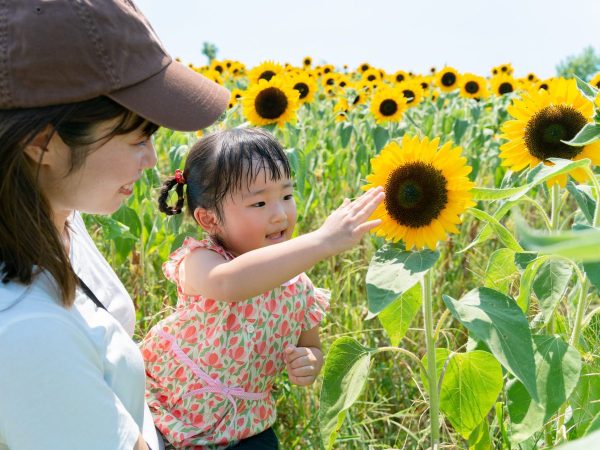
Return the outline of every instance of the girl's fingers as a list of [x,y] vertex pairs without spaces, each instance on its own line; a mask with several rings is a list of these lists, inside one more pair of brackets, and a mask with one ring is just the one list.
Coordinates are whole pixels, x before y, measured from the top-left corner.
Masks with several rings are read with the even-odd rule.
[[354,219],[361,221],[368,219],[381,203],[384,199],[386,195],[382,192],[379,192],[376,196],[372,197],[367,203],[366,202],[360,210],[355,211]]
[[315,367],[311,365],[307,366],[305,366],[294,369],[292,371],[293,376],[298,377],[314,376],[316,371]]
[[382,221],[381,219],[376,219],[374,220],[365,222],[361,224],[355,228],[354,232],[360,235],[361,235],[368,232],[378,226],[381,225]]
[[378,187],[369,189],[368,191],[364,193],[353,202],[352,201],[351,209],[353,212],[360,211],[364,206],[381,192],[383,188],[379,186]]

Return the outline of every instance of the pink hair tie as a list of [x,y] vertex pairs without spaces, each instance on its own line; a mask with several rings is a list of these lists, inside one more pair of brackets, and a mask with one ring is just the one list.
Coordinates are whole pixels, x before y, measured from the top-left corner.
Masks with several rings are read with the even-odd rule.
[[175,169],[175,181],[179,184],[184,184],[186,183],[185,179],[181,170],[177,169],[176,171]]

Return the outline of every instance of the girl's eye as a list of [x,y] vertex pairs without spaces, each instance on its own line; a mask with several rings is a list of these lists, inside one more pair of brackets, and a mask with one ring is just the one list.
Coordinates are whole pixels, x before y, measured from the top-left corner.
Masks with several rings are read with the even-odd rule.
[[134,145],[138,146],[142,146],[142,147],[147,145],[151,138],[147,137],[142,140],[134,144]]
[[293,199],[293,195],[291,194],[287,194],[289,195],[284,196],[284,200],[291,200]]
[[262,202],[258,202],[250,206],[255,207],[261,207],[265,206],[266,203],[261,201]]

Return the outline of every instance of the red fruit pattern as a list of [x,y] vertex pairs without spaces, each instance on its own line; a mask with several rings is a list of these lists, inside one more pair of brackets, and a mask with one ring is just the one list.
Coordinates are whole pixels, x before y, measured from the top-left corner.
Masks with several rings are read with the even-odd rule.
[[[188,253],[197,248],[207,248],[220,254],[229,260],[234,257],[208,238],[201,241],[188,237],[163,265],[164,275],[178,286],[178,301],[176,311],[153,327],[140,345],[146,363],[147,385],[146,396],[157,427],[175,448],[214,449],[225,448],[235,442],[259,433],[273,425],[276,417],[275,401],[271,394],[260,400],[235,399],[236,416],[232,402],[222,394],[202,390],[208,386],[190,367],[196,366],[215,380],[230,388],[242,388],[245,392],[256,393],[270,392],[276,376],[285,369],[283,352],[288,343],[296,344],[301,331],[313,328],[319,324],[328,308],[328,296],[315,288],[304,273],[265,294],[237,303],[221,302],[200,296],[184,296],[178,281],[179,266]],[[160,330],[174,337],[178,345],[192,365],[181,364],[169,344],[161,335]],[[193,391],[203,391],[191,396],[185,394]]]

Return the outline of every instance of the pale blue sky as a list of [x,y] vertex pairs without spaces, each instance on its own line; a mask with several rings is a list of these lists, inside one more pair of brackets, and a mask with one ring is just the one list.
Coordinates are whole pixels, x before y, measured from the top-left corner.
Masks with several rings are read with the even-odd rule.
[[327,62],[339,66],[346,63],[352,68],[365,61],[391,72],[400,69],[424,73],[432,66],[452,65],[460,71],[487,75],[491,67],[506,62],[514,64],[516,77],[532,71],[544,78],[554,75],[556,64],[569,55],[579,52],[590,44],[600,51],[600,0],[506,0],[493,2],[486,0],[423,0],[419,1],[347,0],[306,0],[299,2],[268,0],[243,1],[239,0],[134,0],[147,16],[170,53],[196,65],[206,64],[206,58],[201,54],[202,42],[207,41],[215,43],[219,49],[218,58],[239,60],[251,67],[267,59],[299,65],[304,55],[311,55],[316,62]]

